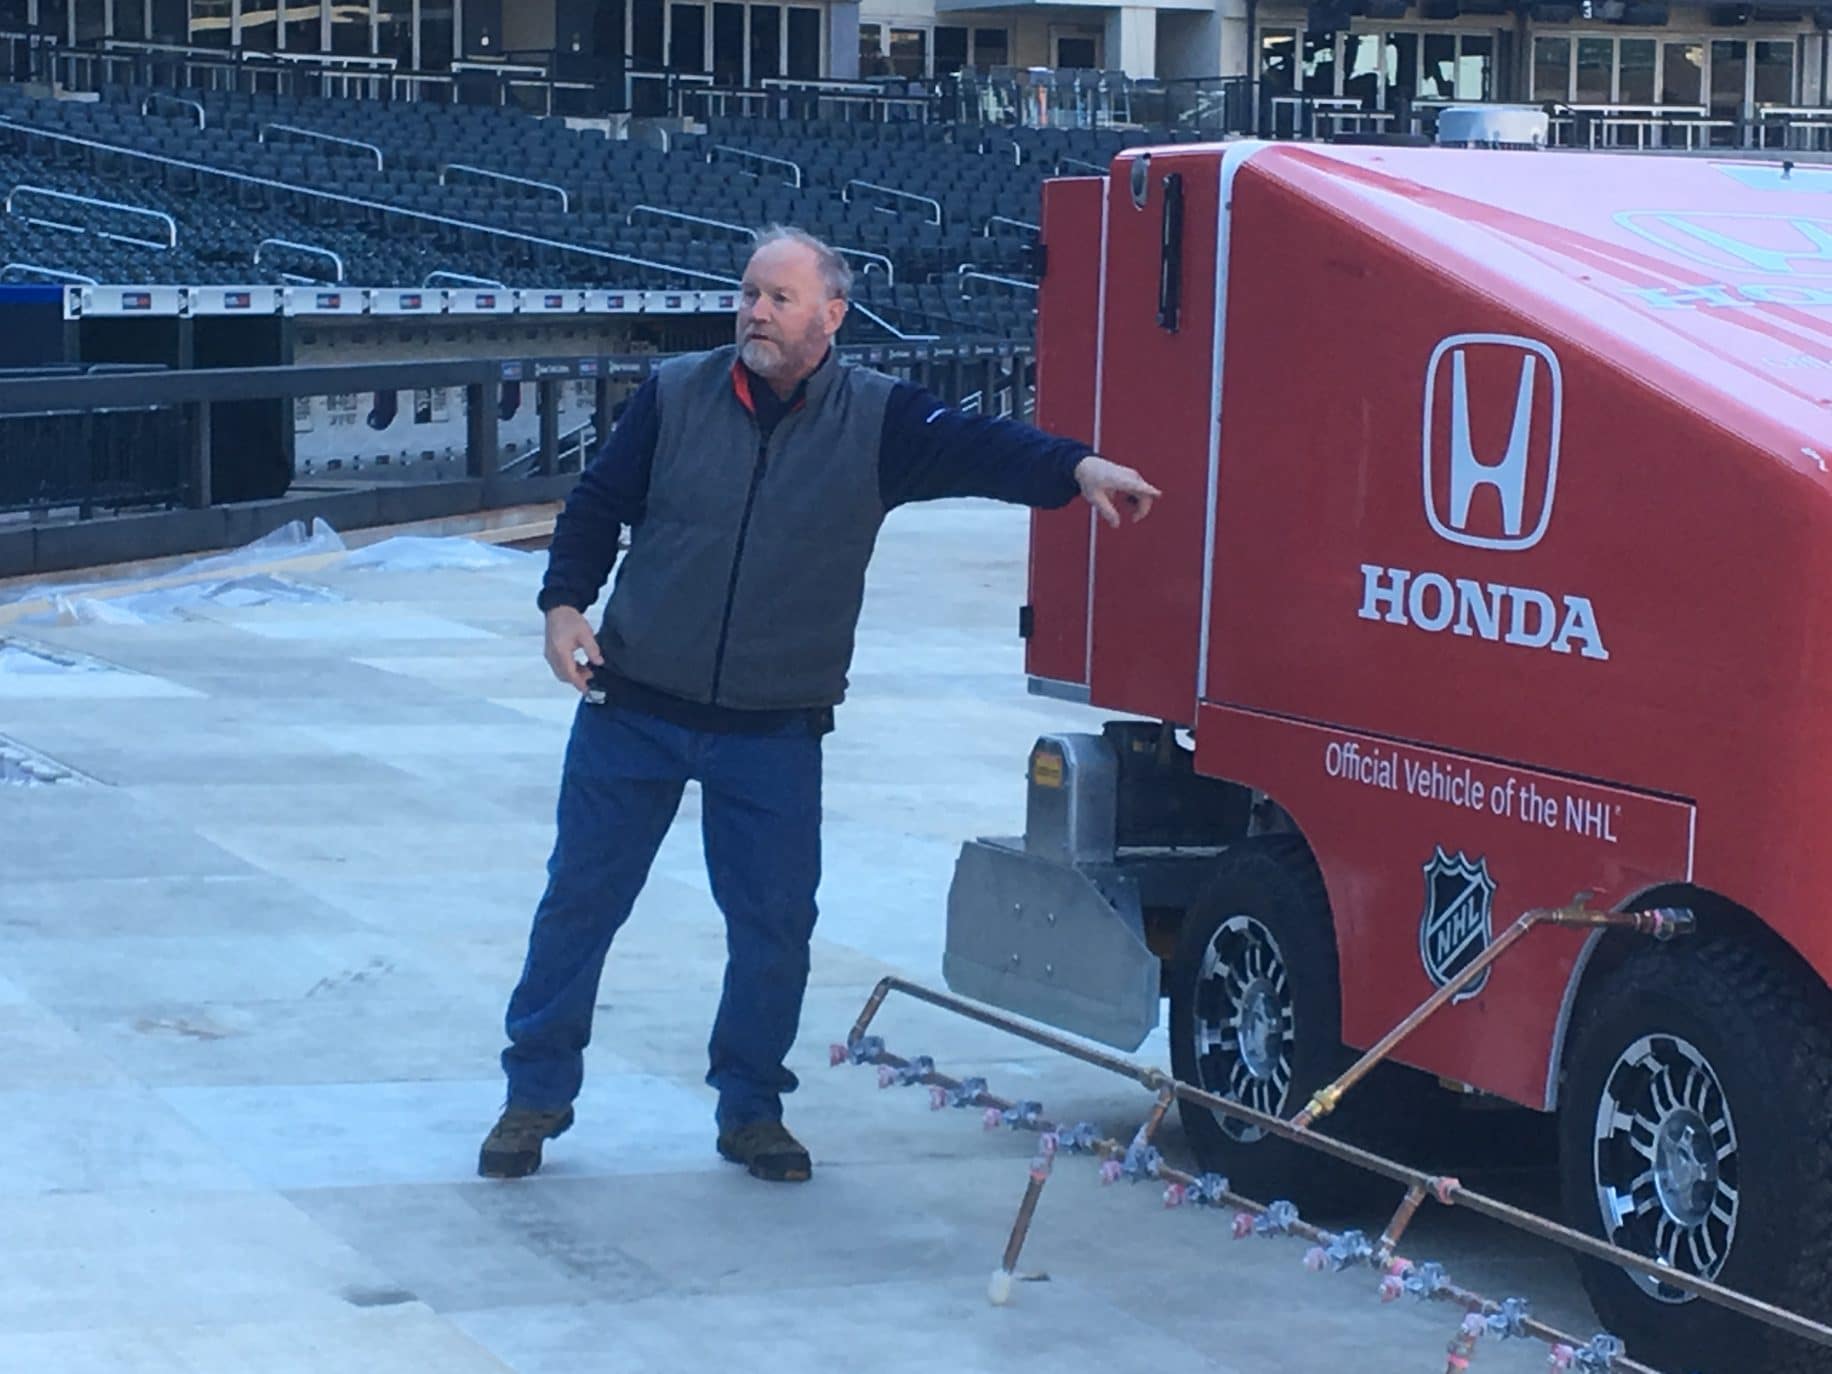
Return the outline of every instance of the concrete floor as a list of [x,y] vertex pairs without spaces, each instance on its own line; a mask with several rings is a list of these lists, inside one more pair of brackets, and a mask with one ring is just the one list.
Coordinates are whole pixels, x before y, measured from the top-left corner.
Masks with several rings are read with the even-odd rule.
[[[300,578],[340,599],[282,606],[226,593],[149,624],[13,624],[13,669],[0,662],[0,744],[72,775],[50,785],[1,787],[0,1023],[0,1227],[10,1257],[0,1291],[0,1369],[135,1374],[345,1370],[605,1374],[655,1370],[990,1371],[1004,1368],[1439,1371],[1457,1317],[1441,1305],[1377,1304],[1370,1274],[1310,1275],[1295,1240],[1230,1241],[1225,1215],[1162,1209],[1154,1185],[1100,1187],[1088,1160],[1065,1160],[1044,1197],[1023,1266],[1049,1274],[997,1310],[983,1296],[1025,1180],[1030,1138],[982,1131],[972,1113],[929,1114],[922,1090],[876,1091],[870,1070],[825,1065],[877,977],[890,969],[939,985],[945,889],[962,838],[1022,829],[1024,756],[1040,729],[1095,727],[1098,716],[1025,696],[1014,623],[1023,588],[1025,513],[976,503],[947,503],[895,515],[875,563],[850,700],[829,743],[824,906],[788,1117],[818,1161],[809,1186],[764,1186],[715,1158],[703,1055],[723,961],[722,924],[706,892],[691,791],[633,921],[612,950],[578,1123],[535,1178],[505,1185],[474,1177],[476,1149],[501,1100],[500,1027],[550,843],[558,766],[574,699],[544,668],[533,601],[544,557],[507,555],[480,570],[318,567]],[[895,1049],[1043,1103],[1051,1115],[1129,1133],[1149,1101],[1137,1087],[909,1002],[892,1002],[877,1025]],[[1594,1324],[1565,1259],[1459,1214],[1423,1218],[1408,1252],[1588,1335]],[[1521,1342],[1482,1348],[1478,1370],[1543,1369],[1543,1348]],[[1376,1187],[1357,1222],[1377,1231],[1395,1190]],[[20,645],[66,655],[21,667]],[[1173,1117],[1166,1153],[1186,1158]]]

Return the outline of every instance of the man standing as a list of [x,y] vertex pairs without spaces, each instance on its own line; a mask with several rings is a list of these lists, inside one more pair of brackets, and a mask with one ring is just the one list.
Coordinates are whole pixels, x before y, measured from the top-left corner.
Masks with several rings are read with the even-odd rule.
[[[539,1169],[543,1144],[571,1126],[603,963],[613,936],[631,911],[689,780],[702,786],[703,842],[712,892],[727,922],[729,960],[709,1050],[720,1154],[765,1180],[807,1180],[810,1156],[781,1123],[781,1097],[798,1084],[783,1062],[798,1032],[819,885],[821,740],[845,691],[868,561],[884,514],[907,501],[973,495],[1053,509],[1082,494],[1115,526],[1122,502],[1142,519],[1159,493],[1133,471],[1016,421],[963,415],[912,384],[838,362],[831,347],[846,310],[850,273],[840,255],[807,234],[778,227],[761,236],[744,274],[734,346],[667,360],[641,388],[569,497],[556,525],[539,605],[546,617],[546,657],[556,676],[585,694],[567,746],[547,886],[535,913],[524,970],[506,1009],[508,1103],[480,1150],[481,1175],[519,1178]],[[604,585],[626,526],[631,540],[596,637],[583,614]]]

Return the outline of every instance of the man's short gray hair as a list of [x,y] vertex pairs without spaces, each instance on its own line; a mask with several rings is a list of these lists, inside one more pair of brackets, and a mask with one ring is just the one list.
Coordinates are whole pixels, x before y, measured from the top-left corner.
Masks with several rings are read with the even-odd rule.
[[800,228],[772,223],[757,234],[753,252],[776,242],[794,242],[809,249],[815,254],[818,270],[831,298],[848,299],[853,277],[852,271],[841,254],[822,240]]

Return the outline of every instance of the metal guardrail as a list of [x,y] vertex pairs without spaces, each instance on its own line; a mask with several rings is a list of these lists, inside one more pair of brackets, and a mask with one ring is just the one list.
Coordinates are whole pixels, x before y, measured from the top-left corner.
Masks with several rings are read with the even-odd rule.
[[499,281],[449,270],[440,269],[429,273],[423,283],[423,287],[430,289],[443,279],[457,285],[481,287],[488,289],[507,290],[506,285]]
[[59,281],[91,286],[100,284],[96,278],[82,274],[21,261],[12,261],[0,266],[0,278],[5,278],[7,274],[15,271],[30,272]]
[[462,172],[502,181],[554,192],[559,196],[562,213],[570,213],[570,198],[566,189],[555,183],[503,173],[469,164],[453,162],[441,165],[439,173],[439,185],[447,185],[447,175],[452,172]]
[[345,146],[360,148],[374,154],[376,170],[384,170],[384,151],[374,143],[330,134],[282,122],[267,122],[259,125],[257,141],[263,144],[267,143],[267,135],[270,130],[287,133],[313,140],[319,140]]
[[943,210],[940,202],[933,198],[860,179],[853,179],[846,182],[842,190],[842,201],[850,204],[852,200],[851,189],[856,186],[863,187],[888,195],[923,203],[932,209],[934,217],[932,222],[939,227],[943,224]]
[[[728,230],[745,235],[753,240],[759,237],[759,231],[750,226],[639,203],[626,214],[626,224],[631,223],[639,212]],[[895,284],[895,264],[886,254],[830,242],[829,247],[843,256],[860,258],[866,261],[866,272],[875,266],[881,270],[887,283]]]
[[343,283],[346,277],[344,260],[340,254],[328,248],[279,237],[267,237],[257,244],[253,256],[253,266],[260,266],[263,249],[271,246],[285,248],[329,259],[335,265],[337,285]]
[[1006,224],[1032,234],[1040,234],[1040,226],[1036,224],[1006,216],[998,215],[992,215],[986,222],[983,228],[983,236],[992,237],[992,227],[996,224]]
[[980,280],[1025,290],[1035,293],[1039,290],[1038,283],[983,272],[966,267],[962,267],[957,274],[958,279],[963,283],[968,280]]
[[641,213],[729,230],[746,236],[754,240],[759,232],[751,226],[644,204],[637,204],[625,216],[626,225],[633,223],[635,216]]
[[[129,238],[114,234],[107,235],[145,246],[167,250],[176,248],[178,241],[178,230],[176,220],[168,213],[115,201],[86,196],[30,184],[18,184],[8,193],[4,202],[4,212],[9,215],[15,214],[14,199],[22,194],[39,195],[56,200],[87,205],[157,219],[165,225],[168,233],[168,242],[162,244],[149,240]],[[103,232],[82,226],[71,226],[86,232]]]
[[804,187],[804,173],[800,164],[789,159],[772,156],[729,145],[715,144],[709,146],[705,160],[710,164],[714,159],[714,154],[723,152],[735,156],[769,164],[788,167],[794,174],[793,186],[798,189]]
[[152,92],[142,100],[140,111],[143,117],[150,115],[153,104],[158,101],[187,107],[195,112],[197,122],[195,126],[201,130],[207,127],[207,115],[203,105],[195,100],[163,92]]
[[[189,370],[92,371],[86,376],[70,368],[35,369],[26,374],[0,375],[0,434],[44,462],[0,464],[0,508],[72,507],[88,518],[99,508],[180,504],[199,510],[212,506],[219,462],[258,463],[264,459],[239,442],[217,454],[212,438],[212,409],[220,403],[283,401],[301,397],[463,388],[467,410],[464,492],[450,479],[411,485],[389,497],[402,512],[450,513],[454,500],[488,508],[537,489],[523,481],[545,482],[535,500],[561,498],[559,386],[586,380],[596,385],[599,414],[608,413],[611,384],[641,382],[666,355],[609,354],[592,356],[468,359]],[[965,385],[1030,355],[1029,348],[999,339],[839,345],[841,357],[876,367],[951,366],[954,383]],[[60,567],[147,556],[151,543],[170,553],[169,535],[141,519],[64,544],[65,554],[38,552]],[[500,441],[501,389],[524,383],[539,388],[542,422],[537,459],[506,456]],[[0,526],[0,546],[60,531],[61,524],[35,522],[14,532]],[[54,566],[28,553],[24,563],[35,571]],[[514,474],[531,466],[529,480]],[[413,487],[433,488],[416,497]]]
[[610,261],[619,262],[725,286],[738,285],[735,278],[690,267],[650,260],[594,246],[566,242],[496,226],[313,188],[296,186],[265,177],[107,143],[0,117],[0,128],[124,156],[140,158],[164,165],[322,200],[501,237]]

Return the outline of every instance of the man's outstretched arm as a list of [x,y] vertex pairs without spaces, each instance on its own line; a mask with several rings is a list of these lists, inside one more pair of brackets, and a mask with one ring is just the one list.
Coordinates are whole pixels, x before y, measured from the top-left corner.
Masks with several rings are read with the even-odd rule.
[[1135,519],[1143,518],[1160,493],[1132,469],[1101,458],[1082,442],[1049,434],[1021,421],[962,413],[912,383],[899,383],[887,404],[881,450],[880,489],[887,510],[912,501],[975,495],[1040,508],[1059,508],[1081,493],[1112,526],[1120,523],[1120,504],[1131,505]]

